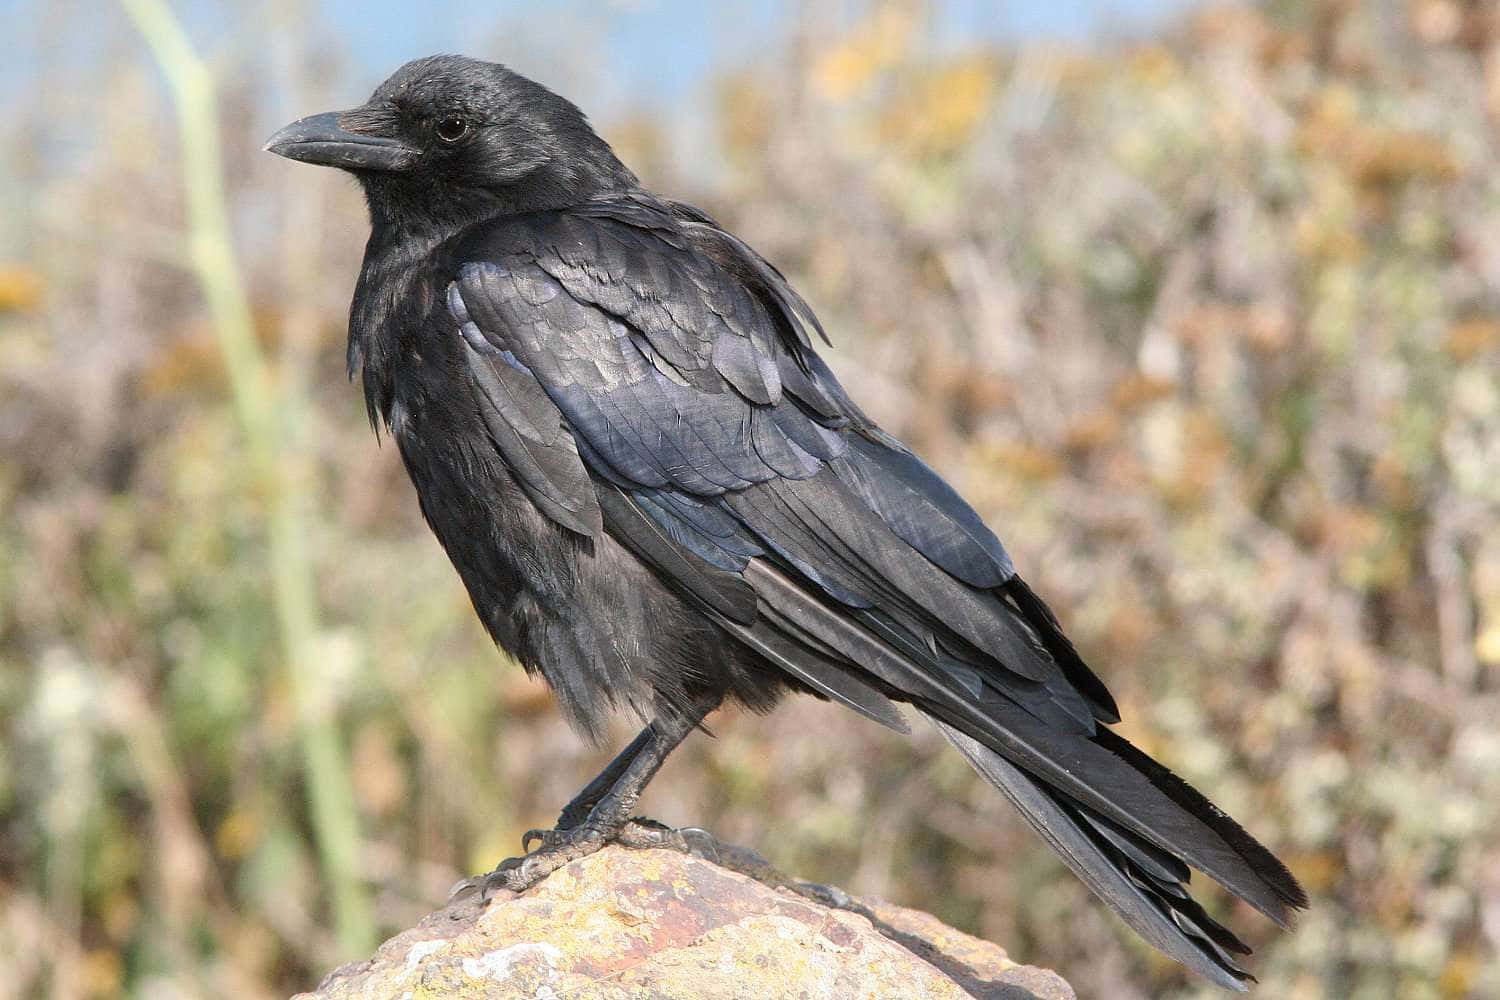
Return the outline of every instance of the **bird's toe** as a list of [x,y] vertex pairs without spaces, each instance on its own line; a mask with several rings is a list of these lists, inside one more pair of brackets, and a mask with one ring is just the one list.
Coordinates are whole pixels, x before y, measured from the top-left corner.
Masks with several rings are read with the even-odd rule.
[[719,843],[708,831],[695,827],[673,828],[644,817],[636,817],[624,824],[615,839],[620,845],[641,849],[653,848],[674,850],[717,862],[720,854]]

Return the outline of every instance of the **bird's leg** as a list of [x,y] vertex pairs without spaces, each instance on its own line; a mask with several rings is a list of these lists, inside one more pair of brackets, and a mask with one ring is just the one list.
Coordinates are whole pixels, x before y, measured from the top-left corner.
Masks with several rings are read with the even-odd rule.
[[487,879],[486,888],[499,887],[520,891],[531,887],[564,864],[593,853],[614,840],[629,847],[664,847],[711,856],[716,846],[710,836],[700,830],[675,830],[653,821],[629,817],[643,790],[668,756],[701,721],[713,705],[705,704],[688,713],[662,713],[563,810],[557,830],[528,832],[523,839],[523,848],[536,839],[543,845],[521,858],[506,859]]
[[[653,724],[649,724],[578,793],[562,810],[555,827],[557,832],[572,829],[583,823],[602,798],[615,784],[625,770],[653,737]],[[527,846],[529,836],[523,843],[523,847]]]

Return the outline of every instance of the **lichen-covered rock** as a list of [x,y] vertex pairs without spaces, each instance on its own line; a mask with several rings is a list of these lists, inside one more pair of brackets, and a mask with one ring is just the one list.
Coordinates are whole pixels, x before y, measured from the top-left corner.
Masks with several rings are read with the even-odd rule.
[[1060,1000],[1075,994],[1056,973],[1012,962],[1000,947],[951,929],[929,915],[784,878],[751,852],[728,848],[718,864],[675,852],[608,849],[566,866],[526,893],[497,892],[484,904],[473,887],[455,894],[449,905],[383,945],[371,958],[339,968],[303,1000],[499,998],[638,1000],[747,998],[986,998]]

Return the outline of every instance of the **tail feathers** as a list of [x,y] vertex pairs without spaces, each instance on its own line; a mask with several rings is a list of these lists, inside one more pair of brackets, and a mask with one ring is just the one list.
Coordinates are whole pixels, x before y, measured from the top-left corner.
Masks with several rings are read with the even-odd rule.
[[[1305,909],[1309,902],[1305,892],[1281,861],[1257,841],[1236,822],[1185,781],[1113,731],[1101,727],[1095,734],[1095,742],[1107,749],[1147,778],[1152,785],[1180,807],[1201,819],[1250,866],[1258,877],[1287,908]],[[1262,911],[1283,927],[1287,926],[1287,912],[1261,907]]]
[[1191,872],[1180,859],[1031,776],[973,738],[936,719],[937,726],[982,776],[1003,793],[1083,882],[1121,916],[1138,933],[1161,951],[1221,986],[1243,992],[1254,978],[1237,964],[1233,956],[1249,954],[1250,949],[1229,930],[1216,922],[1189,896],[1186,887]]
[[1085,663],[1071,642],[1064,634],[1054,614],[1041,598],[1018,576],[1014,576],[997,591],[1010,601],[1036,633],[1043,645],[1068,679],[1093,704],[1096,717],[1101,721],[1112,724],[1120,721],[1119,711],[1116,703],[1104,683]]

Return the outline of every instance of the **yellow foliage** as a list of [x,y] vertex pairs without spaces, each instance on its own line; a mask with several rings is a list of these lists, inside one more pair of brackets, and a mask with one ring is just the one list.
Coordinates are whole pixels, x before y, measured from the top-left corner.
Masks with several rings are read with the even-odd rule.
[[1115,655],[1123,657],[1138,657],[1162,627],[1162,621],[1150,610],[1149,603],[1134,607],[1120,606],[1113,610],[1107,619],[1103,632],[1104,645]]
[[1153,402],[1170,397],[1175,393],[1175,385],[1169,380],[1153,376],[1137,371],[1133,371],[1114,385],[1111,395],[1114,405],[1122,410],[1131,411],[1137,410]]
[[355,794],[361,808],[368,815],[385,816],[390,814],[406,801],[409,791],[405,773],[393,747],[390,733],[383,727],[373,723],[360,728],[355,737],[352,758],[352,777]]
[[1368,186],[1397,184],[1411,180],[1450,181],[1460,172],[1456,159],[1445,143],[1432,136],[1417,131],[1390,129],[1367,129],[1356,133],[1346,155],[1353,174],[1360,183]]
[[1165,501],[1180,507],[1197,506],[1213,488],[1223,473],[1230,449],[1228,440],[1216,416],[1205,409],[1194,409],[1185,413],[1176,431],[1180,444],[1180,451],[1170,456],[1161,472],[1158,486]]
[[1288,855],[1285,859],[1289,867],[1308,891],[1314,895],[1331,890],[1344,875],[1344,860],[1327,851],[1312,851]]
[[16,267],[0,267],[0,312],[29,310],[37,306],[40,301],[43,288],[42,277],[36,272],[23,266]]
[[1141,46],[1129,55],[1128,70],[1138,83],[1151,88],[1165,87],[1173,82],[1178,77],[1181,68],[1177,58],[1169,48],[1162,44],[1156,43]]
[[137,898],[131,891],[122,888],[108,895],[101,906],[101,922],[106,934],[114,941],[119,942],[125,941],[136,929],[142,912]]
[[1056,80],[1060,90],[1080,93],[1113,79],[1116,69],[1114,65],[1086,49],[1068,48],[1050,48],[1039,45],[1037,51],[1045,54],[1046,65]]
[[1421,131],[1363,122],[1357,94],[1348,85],[1338,84],[1326,87],[1299,131],[1299,144],[1303,150],[1338,164],[1354,183],[1364,188],[1386,188],[1412,181],[1447,183],[1457,178],[1460,172],[1457,158],[1447,144],[1437,137]]
[[1056,456],[1046,450],[1022,443],[1006,443],[991,449],[989,459],[998,467],[1019,478],[1040,482],[1053,479],[1062,472],[1062,463]]
[[1285,349],[1291,340],[1292,328],[1284,309],[1272,303],[1262,302],[1246,306],[1214,301],[1209,301],[1189,308],[1179,319],[1173,333],[1185,344],[1206,345],[1229,338],[1240,340],[1259,351],[1271,353]]
[[764,148],[770,137],[774,113],[769,94],[748,74],[728,78],[718,88],[721,137],[728,153],[754,155]]
[[1202,48],[1224,45],[1244,46],[1257,49],[1264,45],[1271,29],[1263,13],[1251,6],[1232,4],[1207,4],[1192,13],[1189,19],[1190,32],[1195,46]]
[[1487,666],[1500,666],[1500,623],[1496,623],[1482,630],[1475,640],[1475,654],[1478,661]]
[[1445,337],[1445,348],[1451,356],[1460,361],[1470,361],[1500,345],[1500,322],[1492,317],[1478,317],[1460,321],[1449,328]]
[[229,813],[220,823],[215,831],[214,840],[216,852],[222,857],[233,860],[237,860],[246,857],[259,842],[261,833],[261,824],[258,818],[247,810],[237,808]]
[[886,140],[924,154],[948,153],[966,145],[987,112],[996,89],[996,80],[992,61],[985,57],[971,57],[942,68],[920,80],[904,98],[893,102],[882,118],[880,132]]
[[1112,444],[1118,440],[1122,428],[1121,422],[1115,413],[1107,409],[1098,409],[1083,415],[1072,422],[1064,433],[1064,445],[1068,450],[1078,452],[1088,452]]
[[507,714],[513,717],[535,717],[550,714],[555,708],[550,690],[540,678],[521,671],[509,671],[499,681],[499,696]]
[[86,951],[81,964],[82,992],[87,996],[112,996],[120,993],[124,980],[124,967],[119,953],[113,949],[102,948]]
[[859,92],[880,73],[898,63],[907,48],[915,27],[914,13],[903,6],[885,5],[848,37],[817,58],[812,67],[812,83],[821,96],[834,101],[847,100]]
[[1375,545],[1380,539],[1382,532],[1382,522],[1376,513],[1367,509],[1349,506],[1332,507],[1325,512],[1322,521],[1322,534],[1327,544],[1340,553],[1351,554]]
[[1412,25],[1427,42],[1434,44],[1445,44],[1450,42],[1456,37],[1463,26],[1463,14],[1458,5],[1451,0],[1421,0],[1412,5],[1411,16]]
[[1484,962],[1473,950],[1465,949],[1454,954],[1445,965],[1438,979],[1439,994],[1444,997],[1462,997],[1472,995],[1475,982],[1483,968]]
[[141,382],[142,390],[147,397],[169,396],[205,384],[222,384],[224,377],[222,354],[215,343],[205,336],[183,338],[158,354],[144,371]]

